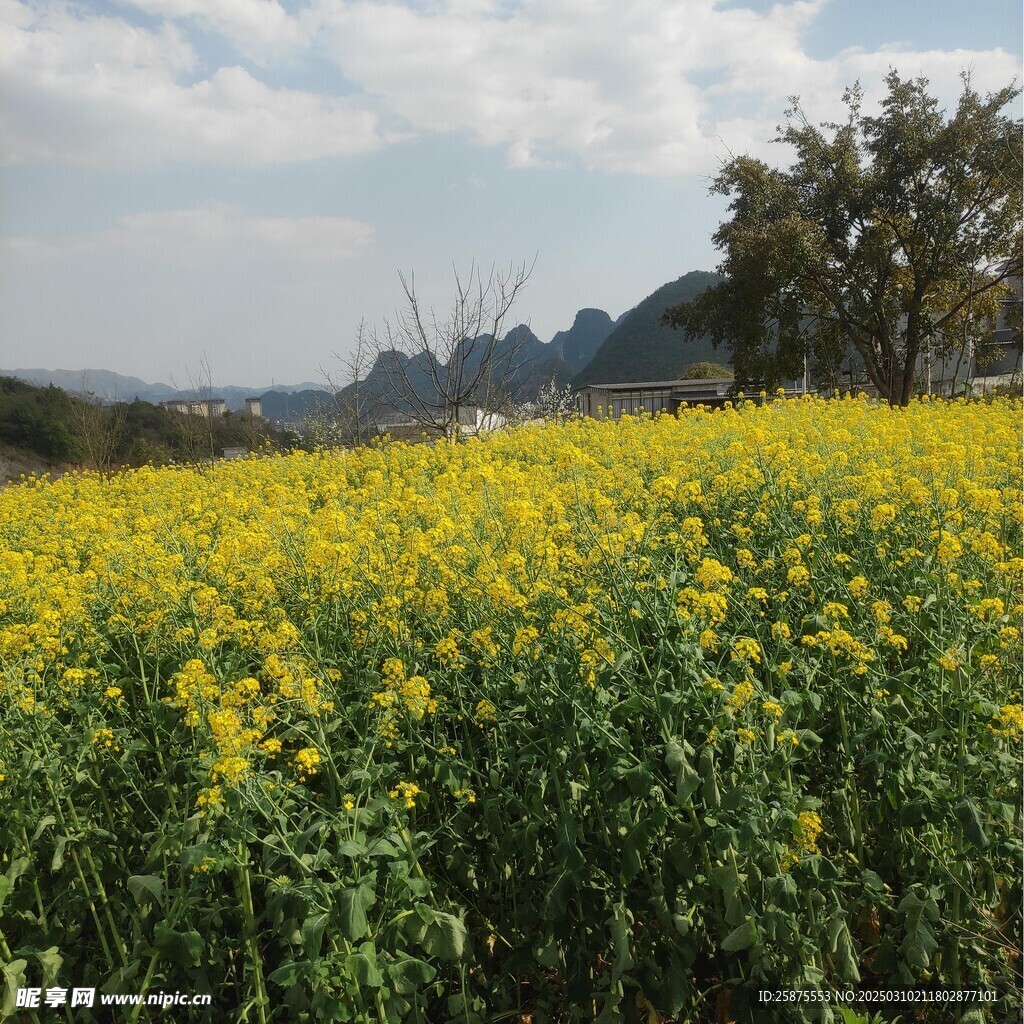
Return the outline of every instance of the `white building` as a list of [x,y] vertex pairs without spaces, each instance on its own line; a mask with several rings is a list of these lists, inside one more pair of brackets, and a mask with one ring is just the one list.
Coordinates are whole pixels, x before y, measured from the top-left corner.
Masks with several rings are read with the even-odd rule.
[[196,399],[188,398],[168,400],[160,403],[161,407],[170,412],[186,415],[201,415],[209,418],[224,415],[228,409],[224,399],[216,397],[207,399]]

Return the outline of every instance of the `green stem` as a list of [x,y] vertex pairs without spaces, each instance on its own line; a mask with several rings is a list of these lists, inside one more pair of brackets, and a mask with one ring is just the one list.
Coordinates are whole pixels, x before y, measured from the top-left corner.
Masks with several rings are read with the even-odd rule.
[[840,703],[838,714],[842,733],[843,745],[844,767],[849,777],[849,784],[851,795],[851,808],[853,819],[857,855],[859,864],[863,867],[865,863],[864,853],[862,821],[858,787],[856,781],[854,761],[851,752],[851,746],[848,727],[843,707]]
[[[94,860],[88,846],[83,846],[83,851],[99,896],[103,906],[104,914],[109,926],[123,966],[127,967],[128,961],[127,950],[121,938],[110,909],[110,903]],[[73,820],[77,830],[82,831],[81,826],[73,806],[69,804]]]
[[266,1024],[266,1007],[268,1003],[263,975],[262,960],[259,952],[248,859],[248,849],[240,840],[238,845],[239,859],[239,879],[246,933],[246,942],[252,965],[256,995],[257,1016],[260,1024]]
[[142,984],[140,992],[141,1000],[136,1005],[132,1013],[129,1024],[135,1024],[143,1008],[143,1003],[148,991],[159,955],[159,952],[154,952],[151,958],[145,975]]
[[113,972],[116,968],[106,937],[103,930],[102,924],[90,891],[76,851],[72,849],[71,855],[82,889],[86,896],[89,908],[97,930],[97,934],[109,969]]
[[[48,930],[47,919],[39,885],[35,870],[32,873],[32,883],[39,913],[39,920],[44,931]],[[21,830],[27,856],[31,857],[31,845],[29,841],[26,829],[23,823]]]

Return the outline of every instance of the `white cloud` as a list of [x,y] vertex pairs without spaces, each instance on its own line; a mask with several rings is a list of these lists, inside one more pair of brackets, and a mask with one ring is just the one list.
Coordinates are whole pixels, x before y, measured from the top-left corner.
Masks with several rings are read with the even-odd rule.
[[370,152],[384,143],[375,114],[357,100],[307,91],[270,88],[240,66],[222,67],[198,82],[183,85],[180,78],[198,65],[195,52],[179,28],[167,23],[152,31],[133,26],[120,19],[79,14],[76,9],[59,5],[36,9],[8,0],[0,8],[0,128],[4,162],[53,161],[90,165],[138,165],[176,161],[221,163],[254,166]]
[[277,0],[120,0],[123,5],[168,19],[191,21],[228,39],[239,53],[260,64],[287,51],[295,52],[308,43],[316,24],[303,16],[291,17]]
[[[1000,88],[1019,73],[1019,58],[1004,51],[845,50],[824,61],[810,56],[805,39],[826,0],[780,2],[764,11],[721,6],[719,0],[316,0],[292,9],[280,0],[120,0],[124,8],[164,19],[158,29],[143,29],[70,6],[0,0],[0,55],[4,148],[8,160],[60,160],[95,164],[180,161],[257,165],[365,153],[411,133],[461,134],[483,145],[503,147],[513,167],[562,166],[575,162],[602,172],[661,175],[711,171],[727,151],[777,156],[768,146],[790,95],[801,95],[811,121],[842,117],[841,93],[859,77],[874,104],[890,65],[905,75],[924,74],[947,106],[955,104],[960,69],[974,67],[974,85],[981,90]],[[243,63],[297,72],[308,57],[333,61],[347,81],[363,92],[343,97],[307,90],[273,89],[243,66],[222,66],[193,84],[185,84],[201,63],[188,37],[196,25],[226,41]],[[404,124],[404,135],[382,131],[377,114]]]
[[275,217],[254,215],[226,203],[213,203],[198,208],[136,213],[120,218],[113,227],[92,234],[50,239],[19,237],[7,239],[2,246],[10,256],[22,259],[58,259],[110,253],[126,254],[149,260],[192,264],[233,258],[258,256],[285,257],[292,261],[330,262],[350,258],[368,244],[373,234],[371,226],[358,220],[338,217]]
[[799,93],[812,120],[840,116],[842,90],[860,76],[868,87],[868,101],[877,100],[888,66],[931,77],[934,89],[951,104],[959,91],[958,70],[973,63],[976,88],[999,88],[1018,72],[1018,59],[1002,50],[984,52],[847,51],[823,62],[808,55],[803,38],[823,6],[823,1],[779,3],[762,13],[742,8],[721,9],[715,0],[564,0],[527,0],[512,7],[487,2],[435,4],[429,11],[394,2],[320,0],[321,37],[349,78],[365,87],[420,132],[465,132],[483,144],[504,146],[512,166],[534,166],[574,156],[590,169],[612,172],[671,174],[711,170],[728,149],[742,151],[752,147],[764,153],[790,96]]

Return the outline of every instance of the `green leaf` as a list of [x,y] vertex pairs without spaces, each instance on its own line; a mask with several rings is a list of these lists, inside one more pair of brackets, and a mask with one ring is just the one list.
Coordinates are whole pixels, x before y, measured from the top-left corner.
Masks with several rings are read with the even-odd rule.
[[346,856],[355,859],[363,857],[367,855],[368,849],[364,842],[348,839],[340,843],[337,851],[340,856]]
[[435,912],[435,921],[428,929],[422,943],[425,951],[429,954],[444,960],[456,961],[462,958],[464,952],[467,933],[464,923],[453,915],[441,912]]
[[899,904],[898,911],[903,917],[905,934],[901,949],[906,964],[918,972],[922,972],[929,967],[931,955],[939,948],[932,925],[939,920],[939,908],[932,897],[922,900],[912,888],[905,895]]
[[925,806],[921,800],[909,800],[900,809],[897,820],[899,824],[904,827],[914,827],[926,821]]
[[370,856],[377,857],[400,858],[404,857],[405,853],[404,848],[393,843],[383,837],[379,837],[367,851]]
[[[700,777],[689,760],[687,748],[674,741],[670,741],[665,747],[665,758],[666,766],[673,775],[676,783],[676,800],[678,805],[685,806],[690,800],[700,783]],[[693,753],[693,749],[689,747],[689,754]]]
[[740,951],[749,948],[756,940],[757,936],[754,922],[748,919],[730,932],[720,944],[720,948],[728,952]]
[[33,954],[43,969],[43,988],[52,987],[65,959],[58,953],[58,946],[53,946],[43,951],[38,951]]
[[329,919],[329,914],[325,913],[308,916],[303,923],[301,929],[301,939],[304,950],[309,957],[315,959],[319,956],[322,943],[323,934]]
[[834,955],[833,960],[840,978],[845,984],[858,984],[861,978],[858,964],[851,936],[845,920],[840,919],[840,927],[833,937],[833,928],[829,929],[830,939],[833,944],[832,951]]
[[0,876],[0,911],[2,911],[5,900],[12,888],[12,884],[6,876]]
[[11,888],[17,880],[30,866],[32,861],[27,857],[20,857],[14,859],[10,864],[7,870],[6,875],[7,880],[11,883]]
[[967,839],[977,847],[982,848],[989,846],[989,838],[984,828],[981,816],[976,804],[972,799],[965,797],[956,804],[953,810],[954,815],[961,826]]
[[63,866],[64,860],[64,852],[68,843],[71,841],[70,837],[65,835],[61,835],[56,838],[54,854],[51,863],[51,871],[57,871]]
[[632,659],[633,656],[631,651],[627,650],[619,654],[614,663],[612,670],[613,674],[620,672]]
[[405,883],[407,887],[414,896],[421,898],[426,897],[432,889],[432,885],[429,880],[415,877],[405,878]]
[[139,905],[160,901],[163,890],[163,881],[160,877],[153,875],[133,875],[128,878],[127,883],[129,890]]
[[310,961],[292,961],[268,974],[268,980],[283,988],[290,988],[308,975],[311,965]]
[[959,1024],[987,1024],[985,1012],[980,1006],[975,1006],[966,1010],[959,1019]]
[[533,951],[536,959],[542,966],[549,967],[553,967],[558,964],[560,957],[560,951],[558,942],[552,937],[549,937],[543,945],[535,946]]
[[822,742],[822,738],[810,729],[801,729],[796,731],[799,747],[804,750],[812,750],[819,746]]
[[404,957],[388,965],[387,970],[388,975],[396,992],[405,995],[415,994],[421,987],[428,984],[433,980],[437,973],[435,968],[421,960],[399,954]]
[[791,874],[787,873],[773,878],[767,884],[768,901],[771,905],[781,910],[796,911],[799,905],[799,891],[796,883]]
[[378,988],[384,983],[384,978],[373,959],[365,953],[359,952],[348,955],[345,961],[345,968],[349,975],[360,984],[372,988]]
[[338,918],[341,931],[344,937],[352,941],[365,938],[368,927],[368,923],[365,911],[364,896],[362,888],[349,888],[340,892],[337,899],[338,907]]
[[5,981],[5,989],[2,1003],[0,1003],[0,1020],[5,1020],[15,1015],[17,990],[26,987],[26,981],[25,968],[28,962],[22,958],[0,965],[0,971]]
[[205,943],[198,931],[179,932],[161,923],[157,923],[154,930],[155,944],[157,949],[164,958],[180,966],[191,967],[199,965]]
[[907,721],[911,716],[910,712],[902,698],[898,696],[888,703],[888,713],[894,718],[900,721]]
[[32,836],[32,842],[37,841],[47,827],[56,823],[57,819],[52,815],[46,815],[39,822]]
[[607,923],[610,930],[615,957],[612,967],[611,982],[612,986],[621,978],[623,974],[632,969],[635,965],[630,942],[633,919],[623,902],[616,906],[612,916]]

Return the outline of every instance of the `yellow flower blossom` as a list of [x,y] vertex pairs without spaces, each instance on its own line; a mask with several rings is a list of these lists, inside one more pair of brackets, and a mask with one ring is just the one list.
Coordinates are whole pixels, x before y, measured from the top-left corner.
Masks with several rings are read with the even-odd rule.
[[389,791],[389,796],[393,799],[401,801],[407,809],[413,809],[416,805],[416,798],[422,791],[416,784],[411,782],[401,781],[393,789]]
[[1017,704],[1003,705],[994,721],[988,726],[995,734],[1009,738],[1012,742],[1020,742],[1024,736],[1024,706]]
[[737,685],[726,702],[726,706],[731,712],[740,711],[748,705],[755,695],[755,689],[752,683],[748,680],[744,680]]
[[322,761],[322,756],[318,750],[314,747],[306,747],[298,751],[295,756],[294,761],[300,772],[300,777],[315,775],[319,771],[319,766]]
[[476,706],[474,717],[477,724],[489,724],[497,721],[497,708],[489,699],[481,699]]
[[731,657],[736,660],[753,662],[755,664],[760,664],[761,660],[761,651],[760,646],[754,638],[744,637],[734,642],[732,648]]
[[794,827],[794,839],[799,849],[804,852],[813,854],[818,852],[818,843],[823,827],[820,815],[814,811],[804,811],[798,814]]

